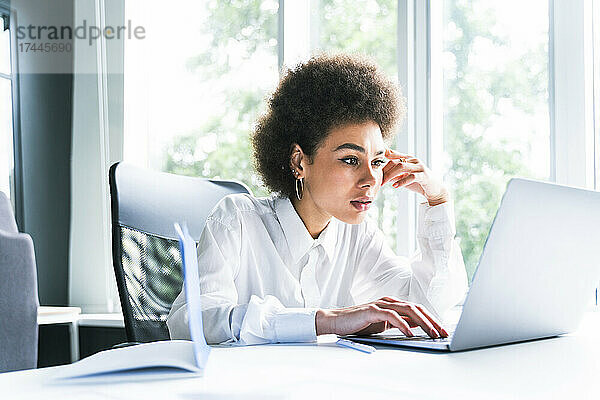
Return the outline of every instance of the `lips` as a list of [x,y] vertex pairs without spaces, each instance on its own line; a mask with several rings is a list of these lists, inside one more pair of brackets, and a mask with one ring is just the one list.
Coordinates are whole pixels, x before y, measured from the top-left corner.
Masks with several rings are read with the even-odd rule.
[[350,202],[356,201],[364,203],[370,203],[372,202],[372,198],[367,196],[365,196],[355,199],[352,201]]
[[369,209],[371,204],[371,198],[365,197],[349,202],[353,205],[353,207],[359,211],[365,211]]

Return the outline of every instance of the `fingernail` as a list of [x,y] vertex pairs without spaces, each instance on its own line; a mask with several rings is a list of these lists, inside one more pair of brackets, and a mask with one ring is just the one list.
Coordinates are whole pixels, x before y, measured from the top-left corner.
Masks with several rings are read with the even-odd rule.
[[443,329],[441,329],[444,335],[449,336],[449,335],[446,330],[442,328]]
[[435,338],[438,338],[439,336],[438,332],[434,329],[431,329],[430,331],[431,335]]

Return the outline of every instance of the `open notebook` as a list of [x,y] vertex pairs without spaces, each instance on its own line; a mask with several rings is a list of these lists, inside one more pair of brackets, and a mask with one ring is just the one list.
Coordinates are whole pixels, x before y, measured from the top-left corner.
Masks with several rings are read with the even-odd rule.
[[210,348],[206,342],[203,331],[199,290],[199,277],[195,243],[184,224],[183,229],[179,224],[175,224],[175,228],[179,237],[184,276],[184,288],[188,307],[189,325],[192,341],[182,340],[158,341],[103,351],[61,368],[54,377],[58,379],[79,378],[111,373],[129,372],[135,370],[160,369],[167,368],[179,370],[183,372],[201,374],[207,364]]

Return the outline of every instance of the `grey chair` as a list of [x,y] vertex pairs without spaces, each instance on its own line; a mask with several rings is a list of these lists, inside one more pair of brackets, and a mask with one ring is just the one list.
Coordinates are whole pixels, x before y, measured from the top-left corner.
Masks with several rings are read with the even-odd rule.
[[204,227],[206,219],[213,208],[225,195],[236,193],[251,193],[243,183],[231,181],[189,177],[153,171],[117,162],[109,169],[109,183],[111,196],[112,242],[113,263],[125,325],[128,343],[145,342],[170,339],[166,322],[171,306],[181,290],[183,281],[181,259],[177,237],[173,226],[173,222],[186,223],[192,237],[198,241]]
[[28,234],[18,232],[10,202],[4,193],[0,192],[0,372],[37,368],[38,334],[37,315],[39,304],[37,286],[37,276],[33,242]]

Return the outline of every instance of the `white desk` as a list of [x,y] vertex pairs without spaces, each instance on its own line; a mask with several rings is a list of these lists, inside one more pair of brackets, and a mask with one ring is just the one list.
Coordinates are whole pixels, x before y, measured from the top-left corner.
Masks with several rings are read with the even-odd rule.
[[124,328],[124,322],[123,315],[119,313],[91,314],[81,314],[81,308],[77,307],[65,307],[39,306],[37,319],[38,325],[65,324],[69,324],[70,340],[70,348],[71,362],[79,361],[79,334],[78,329],[80,326],[85,327],[95,327],[97,326],[119,328]]
[[80,319],[81,308],[77,307],[63,307],[41,306],[38,309],[38,314],[37,319],[38,325],[63,324],[68,324],[70,333],[70,346],[71,362],[79,360],[79,346],[78,323],[79,317]]
[[124,316],[120,313],[106,313],[102,314],[82,314],[79,316],[78,325],[82,327],[99,327],[120,328],[124,328]]
[[90,399],[205,399],[289,398],[293,399],[344,398],[461,399],[600,399],[600,344],[597,338],[600,331],[600,313],[591,311],[578,332],[563,337],[457,353],[439,353],[402,350],[380,347],[373,355],[335,346],[332,336],[321,337],[318,344],[298,345],[269,345],[231,348],[213,347],[204,377],[177,379],[157,379],[142,381],[143,376],[115,378],[103,377],[91,382],[66,385],[53,383],[51,377],[60,367],[0,374],[0,398],[21,399],[61,399],[65,398]]

